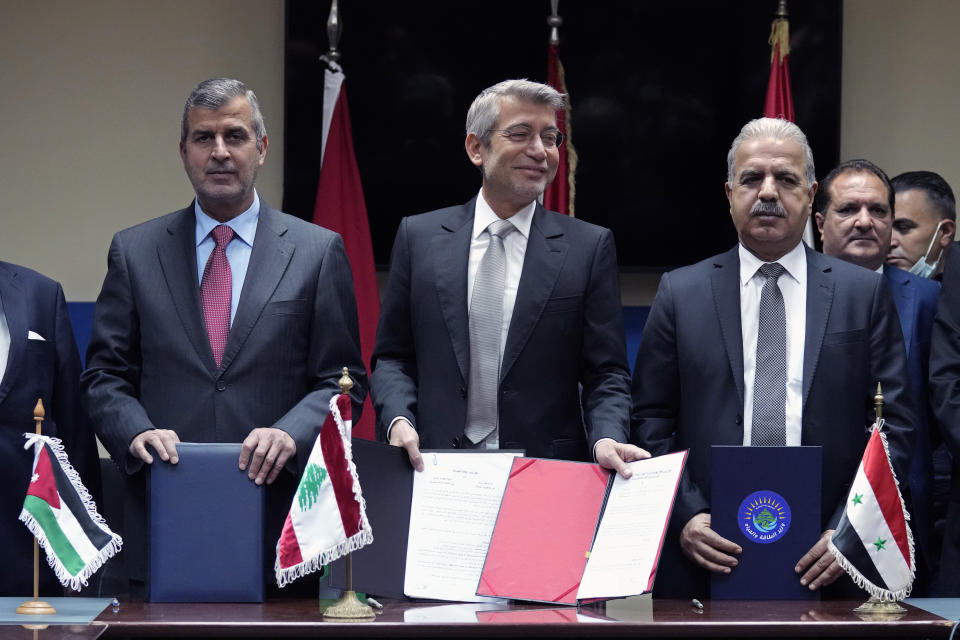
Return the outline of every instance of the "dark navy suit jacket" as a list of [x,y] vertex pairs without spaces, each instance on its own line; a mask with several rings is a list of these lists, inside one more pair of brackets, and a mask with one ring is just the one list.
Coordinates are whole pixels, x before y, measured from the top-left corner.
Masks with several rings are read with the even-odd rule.
[[[655,587],[657,596],[696,598],[707,593],[707,574],[681,554],[678,542],[680,530],[695,514],[710,510],[710,449],[711,445],[742,445],[744,393],[738,248],[663,276],[642,337],[633,378],[632,442],[657,455],[684,449],[691,450],[677,497]],[[905,477],[913,438],[914,414],[902,334],[886,280],[877,273],[807,249],[806,331],[803,364],[802,413],[802,445],[822,445],[822,529],[836,526],[867,441],[868,428],[873,422],[872,404],[878,380],[883,386],[888,440],[895,468]]]
[[932,451],[939,439],[928,398],[927,383],[928,378],[932,328],[940,292],[940,285],[936,281],[916,276],[896,267],[885,265],[883,270],[896,306],[906,349],[908,371],[916,406],[916,423],[914,449],[908,476],[912,510],[912,529],[919,543],[920,555],[928,570],[932,570],[935,563],[937,551],[934,546],[932,500],[933,486]]
[[[625,443],[628,434],[629,382],[614,242],[610,230],[537,207],[531,225],[514,311],[504,349],[499,390],[500,448],[524,448],[528,456],[590,461],[595,441],[606,436]],[[378,417],[378,437],[384,440],[389,422],[402,415],[416,427],[423,448],[449,448],[461,445],[465,425],[470,351],[467,306],[467,268],[476,199],[465,204],[403,219],[392,252],[389,282],[383,301],[372,367],[371,390]]]
[[[3,551],[3,568],[0,572],[0,596],[29,596],[32,592],[33,560],[32,535],[18,519],[30,479],[33,460],[33,450],[24,450],[24,432],[35,432],[34,408],[38,399],[42,399],[46,411],[41,432],[61,439],[69,459],[95,500],[99,500],[100,486],[99,461],[94,437],[81,410],[79,388],[80,362],[62,288],[58,283],[29,269],[0,261],[0,296],[11,339],[6,370],[0,383],[0,474],[3,488],[0,492],[0,547]],[[40,561],[41,594],[62,595],[62,589],[45,561]],[[28,339],[28,332],[35,334],[33,339]]]

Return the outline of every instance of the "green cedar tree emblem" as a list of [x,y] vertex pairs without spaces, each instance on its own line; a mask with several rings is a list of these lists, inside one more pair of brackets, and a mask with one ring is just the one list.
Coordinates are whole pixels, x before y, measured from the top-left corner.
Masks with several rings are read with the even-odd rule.
[[307,467],[302,478],[298,489],[297,496],[298,501],[301,511],[306,511],[313,507],[318,499],[320,489],[328,474],[325,469],[316,464],[311,463]]

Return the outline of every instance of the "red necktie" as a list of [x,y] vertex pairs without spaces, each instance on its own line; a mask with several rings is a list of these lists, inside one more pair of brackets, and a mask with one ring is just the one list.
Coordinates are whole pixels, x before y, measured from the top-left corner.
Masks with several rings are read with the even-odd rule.
[[217,367],[219,368],[230,330],[230,323],[232,288],[232,272],[225,252],[227,246],[234,236],[233,229],[225,225],[218,225],[212,231],[216,244],[206,264],[201,281],[201,293],[205,323],[210,343]]

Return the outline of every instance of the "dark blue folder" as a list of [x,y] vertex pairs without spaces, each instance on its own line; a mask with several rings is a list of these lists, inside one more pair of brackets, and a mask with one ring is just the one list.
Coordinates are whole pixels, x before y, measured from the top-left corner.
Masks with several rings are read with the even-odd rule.
[[794,571],[797,562],[817,541],[821,533],[821,447],[751,447],[713,446],[711,466],[711,526],[718,534],[740,545],[742,550],[738,565],[729,575],[711,574],[711,599],[772,600],[817,600],[820,595],[800,585],[799,576]]
[[157,459],[151,466],[148,491],[149,533],[148,600],[155,602],[263,602],[264,596],[263,554],[264,489],[254,484],[238,467],[241,444],[199,443],[178,443],[179,463],[173,466]]

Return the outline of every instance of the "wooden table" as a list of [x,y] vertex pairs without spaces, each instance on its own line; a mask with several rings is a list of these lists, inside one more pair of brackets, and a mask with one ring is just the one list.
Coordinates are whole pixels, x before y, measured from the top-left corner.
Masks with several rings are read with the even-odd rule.
[[851,611],[859,602],[726,601],[706,602],[700,611],[686,601],[640,599],[587,606],[577,609],[515,604],[499,610],[479,611],[473,606],[430,603],[388,602],[373,622],[324,622],[318,601],[273,601],[261,604],[160,604],[124,601],[116,612],[108,608],[94,622],[107,625],[102,637],[488,637],[639,637],[760,638],[807,637],[820,638],[948,638],[954,622],[908,605],[906,614],[894,620],[863,619]]

